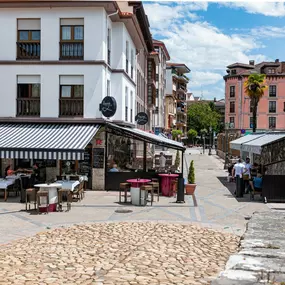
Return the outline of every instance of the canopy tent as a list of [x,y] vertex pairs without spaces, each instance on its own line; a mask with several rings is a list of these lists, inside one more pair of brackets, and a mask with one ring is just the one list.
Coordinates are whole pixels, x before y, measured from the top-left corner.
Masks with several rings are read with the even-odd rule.
[[12,123],[2,123],[0,126],[0,158],[23,159],[44,159],[67,160],[84,160],[84,149],[100,128],[100,125],[88,124],[54,124],[32,123],[28,124]]
[[253,140],[247,142],[242,145],[242,151],[245,151],[253,153],[258,154],[260,155],[262,151],[262,148],[267,145],[284,139],[285,141],[285,132],[270,132],[272,133],[268,133]]
[[232,149],[239,150],[243,150],[242,147],[243,144],[249,142],[250,142],[256,139],[265,135],[265,133],[255,133],[247,135],[246,135],[230,142],[230,148]]
[[111,123],[107,123],[106,126],[106,131],[113,134],[130,138],[139,140],[144,142],[153,144],[166,147],[171,148],[176,150],[185,151],[185,147],[179,142],[177,142],[160,135],[156,135],[136,128],[128,128],[116,125]]

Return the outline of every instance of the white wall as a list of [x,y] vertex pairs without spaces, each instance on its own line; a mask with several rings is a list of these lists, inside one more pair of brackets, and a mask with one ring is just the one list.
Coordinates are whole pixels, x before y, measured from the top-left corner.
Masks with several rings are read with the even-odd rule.
[[171,69],[167,69],[166,72],[166,94],[172,94],[173,92],[173,85],[172,76]]

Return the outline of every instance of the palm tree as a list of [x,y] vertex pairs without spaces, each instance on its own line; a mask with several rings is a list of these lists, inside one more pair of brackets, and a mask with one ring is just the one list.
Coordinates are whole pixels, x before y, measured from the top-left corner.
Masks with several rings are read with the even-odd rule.
[[248,95],[250,99],[250,103],[253,109],[253,132],[256,132],[257,124],[257,112],[258,104],[260,100],[264,94],[264,92],[267,88],[266,81],[266,75],[264,74],[259,74],[255,73],[250,75],[249,75],[248,79],[244,82],[245,90],[246,94]]

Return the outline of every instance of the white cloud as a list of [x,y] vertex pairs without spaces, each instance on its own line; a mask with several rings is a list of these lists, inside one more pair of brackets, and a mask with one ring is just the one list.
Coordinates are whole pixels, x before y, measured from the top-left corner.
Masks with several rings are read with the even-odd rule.
[[284,38],[285,36],[285,27],[281,27],[265,26],[261,26],[263,27],[258,27],[253,29],[252,28],[250,32],[254,37],[259,38],[268,38],[266,39],[273,38]]
[[285,7],[284,2],[275,2],[255,1],[250,1],[246,2],[228,2],[222,3],[220,4],[228,7],[244,9],[246,12],[254,14],[261,14],[267,16],[280,17],[285,16]]
[[189,88],[190,91],[205,89],[203,93],[209,95],[215,92],[212,97],[222,98],[224,96],[222,75],[224,75],[226,70],[226,66],[235,62],[241,62],[245,63],[252,59],[258,61],[268,60],[267,57],[259,53],[255,54],[253,49],[259,49],[265,46],[256,38],[252,36],[253,32],[237,34],[236,33],[226,34],[221,30],[207,22],[200,19],[197,22],[197,17],[187,17],[190,13],[196,15],[193,11],[202,10],[207,10],[207,3],[201,4],[198,2],[190,5],[186,2],[175,5],[163,2],[144,4],[146,12],[149,18],[152,33],[154,38],[158,38],[164,42],[170,54],[171,61],[185,63],[191,70]]

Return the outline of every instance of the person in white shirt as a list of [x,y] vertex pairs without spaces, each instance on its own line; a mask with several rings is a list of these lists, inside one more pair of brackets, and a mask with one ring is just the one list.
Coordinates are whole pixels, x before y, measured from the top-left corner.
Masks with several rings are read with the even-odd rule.
[[245,169],[243,175],[244,189],[244,193],[247,194],[248,192],[249,185],[249,181],[251,177],[251,172],[252,164],[250,163],[250,159],[251,158],[247,157],[245,163]]
[[166,159],[163,153],[163,152],[160,153],[159,164],[161,169],[165,169],[166,161]]
[[238,163],[235,164],[232,171],[232,176],[235,177],[236,181],[236,192],[235,190],[236,197],[243,197],[243,191],[244,187],[243,182],[243,174],[245,170],[245,165],[243,164],[241,158],[240,160],[239,158]]

